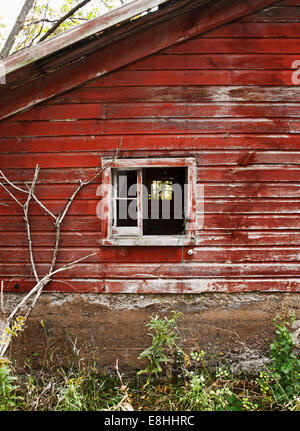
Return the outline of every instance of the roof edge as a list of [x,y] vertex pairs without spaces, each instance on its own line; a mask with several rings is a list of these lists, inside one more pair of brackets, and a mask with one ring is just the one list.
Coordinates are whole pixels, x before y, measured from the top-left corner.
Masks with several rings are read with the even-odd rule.
[[97,18],[77,26],[54,37],[46,40],[34,46],[27,48],[8,57],[0,62],[0,77],[11,73],[56,52],[93,35],[132,19],[136,16],[170,1],[171,0],[147,0],[146,5],[144,0],[137,0],[125,5],[117,8]]
[[[8,83],[0,86],[0,96],[1,100],[0,113],[0,121],[30,108],[40,103],[99,77],[125,66],[146,56],[153,54],[171,46],[196,36],[261,9],[275,5],[279,0],[253,0],[249,3],[242,0],[208,0],[207,6],[203,5],[203,0],[182,0],[175,2],[170,1],[171,5],[183,5],[176,8],[176,13],[169,13],[169,7],[161,17],[160,13],[157,20],[153,19],[152,25],[145,19],[138,20],[142,25],[138,25],[138,32],[131,33],[126,30],[126,37],[97,49],[87,55],[82,55],[75,61],[67,61],[64,65],[61,61],[58,68],[56,62],[51,62],[49,70],[43,69],[43,73],[33,79],[27,80],[20,84],[12,86]],[[26,69],[25,65],[21,70],[14,72],[19,75]],[[157,11],[144,17],[157,16]],[[169,22],[168,26],[165,25],[167,18]],[[134,33],[134,42],[132,45],[132,37]],[[120,55],[121,51],[125,55]]]

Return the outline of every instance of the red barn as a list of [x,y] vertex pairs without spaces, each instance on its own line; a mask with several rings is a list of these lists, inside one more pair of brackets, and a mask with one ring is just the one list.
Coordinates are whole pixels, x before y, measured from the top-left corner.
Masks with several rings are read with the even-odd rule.
[[[148,320],[150,312],[178,309],[184,312],[187,326],[206,344],[214,340],[229,347],[233,343],[222,330],[238,332],[257,352],[270,334],[270,316],[279,311],[283,298],[282,292],[287,292],[295,310],[299,307],[300,275],[300,119],[300,1],[169,0],[138,0],[10,57],[2,63],[0,122],[1,169],[10,180],[18,184],[31,181],[36,164],[41,167],[36,193],[53,214],[58,214],[81,180],[89,180],[103,167],[103,175],[81,190],[71,206],[62,227],[62,243],[58,256],[58,265],[92,254],[89,258],[70,269],[57,275],[47,287],[36,316],[47,316],[53,326],[65,326],[85,338],[91,329],[108,353],[103,361],[109,363],[112,353],[120,351],[130,362],[144,341],[144,330],[139,323]],[[1,190],[0,243],[1,278],[13,299],[34,285],[22,212],[5,190]],[[34,254],[39,275],[48,269],[55,240],[52,219],[35,204],[30,209],[33,233]]]

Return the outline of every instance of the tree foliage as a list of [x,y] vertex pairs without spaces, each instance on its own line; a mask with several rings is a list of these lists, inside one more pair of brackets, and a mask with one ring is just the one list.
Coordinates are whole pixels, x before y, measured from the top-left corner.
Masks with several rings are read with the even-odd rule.
[[[9,50],[10,54],[31,46],[49,37],[52,37],[73,27],[95,18],[107,12],[112,9],[123,5],[133,0],[35,0],[32,6],[26,16],[22,21],[17,30],[13,45]],[[11,35],[5,41],[3,37],[3,25],[0,20],[0,45],[3,47]],[[9,53],[2,51],[2,56],[5,57]]]

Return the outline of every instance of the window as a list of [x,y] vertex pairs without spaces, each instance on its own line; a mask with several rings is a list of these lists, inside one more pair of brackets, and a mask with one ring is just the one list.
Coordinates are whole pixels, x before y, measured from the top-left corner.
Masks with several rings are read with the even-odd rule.
[[195,201],[196,167],[195,160],[191,158],[167,158],[163,159],[126,159],[111,161],[103,159],[103,166],[109,165],[103,174],[101,210],[102,230],[102,243],[108,245],[172,245],[193,244],[195,237]]

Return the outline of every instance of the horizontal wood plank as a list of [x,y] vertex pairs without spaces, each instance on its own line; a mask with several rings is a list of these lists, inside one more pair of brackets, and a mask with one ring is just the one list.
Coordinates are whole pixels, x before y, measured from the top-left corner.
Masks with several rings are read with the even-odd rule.
[[[268,118],[277,117],[300,117],[299,103],[288,103],[284,104],[272,103],[245,103],[241,104],[237,103],[183,103],[171,102],[161,103],[132,103],[90,104],[84,105],[79,104],[47,105],[42,105],[8,120],[7,122],[34,121],[76,120],[89,119],[122,119],[126,118],[130,119],[137,118],[189,118],[214,117],[220,118],[227,117],[240,118],[238,117],[255,118],[264,117]],[[102,115],[98,115],[100,110],[99,105],[103,111]],[[85,110],[83,106],[89,106],[91,109]]]
[[85,103],[98,102],[183,102],[267,102],[299,102],[300,94],[300,86],[296,86],[292,85],[288,86],[219,86],[190,86],[176,86],[134,87],[111,87],[91,88],[87,87],[79,88],[54,98],[50,103],[79,103],[84,101]]
[[268,215],[260,214],[256,215],[242,214],[207,214],[204,218],[204,225],[202,230],[209,229],[215,229],[226,230],[231,229],[235,230],[252,229],[278,229],[284,231],[290,229],[298,229],[300,226],[297,215]]
[[[299,215],[291,214],[231,214],[226,213],[222,214],[206,214],[204,218],[204,224],[200,231],[207,230],[252,230],[262,229],[264,230],[277,229],[282,231],[300,229],[300,222]],[[68,215],[64,220],[62,231],[71,232],[82,233],[87,231],[92,232],[100,232],[100,220],[95,216],[76,216]],[[20,216],[10,217],[12,216],[0,216],[0,231],[17,232],[24,231],[25,226],[23,218]],[[31,218],[32,231],[37,231],[54,232],[53,220],[47,216],[32,215]]]
[[[197,209],[199,213],[204,211],[204,217],[208,214],[223,213],[236,214],[234,213],[242,214],[253,213],[260,214],[269,213],[296,214],[300,213],[300,199],[262,199],[264,198],[257,199],[256,195],[249,195],[248,198],[240,199],[210,199],[204,198],[204,210],[202,198],[198,198]],[[97,214],[97,208],[101,203],[100,198],[91,200],[79,200],[72,203],[68,212],[69,215],[77,215],[81,216],[88,215],[92,216]],[[19,205],[12,200],[1,201],[0,206],[0,216],[11,215],[21,215],[23,212]],[[53,214],[58,215],[64,208],[67,200],[44,200],[43,203]],[[36,204],[33,204],[30,210],[30,215],[41,215],[45,212]]]
[[[77,183],[79,186],[79,180],[91,180],[99,171],[100,165],[99,168],[64,168],[58,169],[42,169],[40,172],[37,180],[37,184],[51,184],[70,183],[72,184]],[[27,182],[32,181],[34,173],[34,164],[32,169],[17,169],[9,168],[5,170],[5,174],[12,182],[19,183],[23,183]],[[99,179],[94,181],[97,184],[101,184]]]
[[263,181],[273,181],[275,177],[279,181],[298,181],[299,179],[300,172],[298,168],[290,167],[261,167],[252,166],[248,167],[224,168],[219,167],[203,168],[198,170],[197,178],[199,182],[212,181],[227,181],[225,182],[244,181],[254,182]]
[[[300,184],[298,183],[290,184],[292,183],[265,183],[254,182],[250,183],[232,183],[222,184],[206,183],[204,186],[204,193],[205,197],[226,198],[252,197],[261,198],[300,198]],[[202,195],[203,186],[201,183],[199,196]]]
[[282,231],[276,230],[272,231],[264,230],[257,231],[253,230],[248,231],[246,230],[240,230],[237,228],[228,232],[219,230],[213,231],[197,231],[197,245],[206,246],[247,246],[263,246],[268,245],[269,247],[274,246],[296,246],[300,244],[300,232],[296,230],[294,231]]
[[[171,278],[188,279],[204,277],[218,278],[229,277],[278,277],[282,276],[289,277],[299,277],[300,263],[296,262],[291,263],[283,262],[279,263],[275,262],[267,263],[227,263],[215,262],[210,264],[193,262],[189,263],[183,263],[146,264],[141,265],[132,263],[120,264],[109,263],[103,264],[96,264],[80,263],[76,267],[70,268],[66,271],[60,273],[60,278],[66,279],[75,277],[82,278],[106,278],[111,279],[115,278],[130,279],[158,279]],[[30,276],[32,271],[30,264],[22,263],[8,263],[4,265],[0,265],[0,277],[15,277]],[[46,273],[50,264],[37,264],[37,272],[41,275]]]
[[257,199],[256,195],[249,195],[249,197],[245,199],[241,199],[235,198],[230,200],[216,199],[217,200],[204,199],[204,209],[202,200],[198,200],[197,210],[200,208],[199,212],[206,214],[213,213],[228,213],[233,214],[238,213],[242,214],[251,213],[261,214],[268,213],[295,214],[300,212],[300,200],[290,199],[283,200],[263,199],[264,198]]
[[37,164],[42,168],[95,168],[101,165],[101,154],[89,152],[85,153],[71,153],[68,152],[64,153],[56,153],[50,156],[46,153],[37,154],[39,153],[32,154],[28,153],[22,154],[1,154],[0,165],[1,169],[5,169],[5,167],[26,168],[34,168]]
[[[101,236],[101,230],[100,232],[101,225],[100,220],[95,216],[66,216],[63,223],[61,227],[61,231],[73,232],[75,236],[76,234],[84,232],[98,232]],[[0,231],[5,232],[21,232],[25,231],[26,227],[24,223],[23,217],[19,216],[14,217],[8,216],[0,216]],[[30,217],[31,229],[34,233],[34,231],[38,232],[42,231],[49,232],[54,232],[54,226],[52,218],[47,216],[34,215]]]
[[[210,53],[208,54],[217,53],[232,53],[236,54],[249,53],[263,54],[276,53],[281,53],[298,54],[300,50],[299,42],[299,38],[246,38],[248,40],[236,38],[207,38],[197,37],[189,40],[183,43],[175,45],[162,51],[164,54],[189,54]],[[298,10],[298,16],[295,21],[300,22],[299,9]],[[250,16],[244,19],[250,20]]]
[[[210,37],[250,38],[252,37],[265,38],[263,37],[270,38],[287,37],[291,38],[300,37],[300,22],[246,22],[244,21],[242,22],[237,21],[232,23],[218,27],[209,31],[202,35],[203,38]],[[294,1],[298,3],[298,0]]]
[[175,119],[171,118],[166,121],[157,119],[125,120],[90,120],[70,121],[62,122],[58,121],[42,122],[26,122],[4,123],[0,124],[0,133],[3,137],[32,136],[68,136],[81,135],[123,134],[140,133],[140,134],[167,133],[253,133],[254,129],[257,133],[300,133],[300,121],[295,120],[255,118],[249,119]]
[[[97,230],[93,232],[62,232],[60,243],[61,247],[96,247],[101,245],[101,236]],[[0,247],[12,247],[13,249],[16,247],[21,247],[26,255],[28,248],[28,239],[25,230],[17,232],[3,231],[1,228],[0,235]],[[55,233],[50,231],[48,232],[39,231],[32,233],[32,238],[34,249],[41,247],[50,247],[53,249],[55,245]]]
[[[72,248],[61,248],[56,259],[58,263],[67,263],[85,257],[94,252],[94,255],[87,258],[83,263],[104,263],[110,265],[114,262],[123,263],[127,264],[128,262],[145,264],[154,263],[177,263],[182,261],[189,266],[189,262],[214,262],[233,263],[246,262],[251,263],[258,262],[300,262],[300,247],[275,247],[271,248],[259,247],[238,247],[234,248],[226,246],[220,247],[213,247],[194,247],[192,256],[188,254],[188,248],[184,247],[182,251],[179,247],[142,247],[138,249],[130,247],[116,247],[112,248],[108,247]],[[29,251],[22,248],[14,248],[0,248],[0,261],[4,261],[9,264],[14,263],[29,263]],[[39,247],[34,249],[34,254],[36,263],[47,263],[51,262],[53,251],[52,249]]]
[[[198,166],[234,166],[273,165],[300,165],[300,151],[250,151],[242,150],[238,151],[230,150],[224,151],[204,151],[194,152],[193,156],[195,157]],[[6,167],[25,168],[32,168],[37,164],[42,168],[95,168],[101,164],[101,155],[92,152],[82,153],[77,153],[66,152],[51,155],[51,158],[47,153],[23,154],[2,154],[0,166],[3,170]],[[179,155],[179,151],[173,153]]]
[[268,8],[258,11],[252,14],[248,14],[248,15],[240,19],[240,21],[247,22],[300,22],[300,9],[299,4],[296,6],[285,7],[277,6],[272,6]]
[[[69,278],[67,282],[63,279],[55,278],[45,289],[45,291],[54,291],[74,293],[85,292],[92,293],[134,293],[138,294],[155,293],[191,293],[193,294],[205,292],[247,292],[251,291],[272,292],[291,292],[298,291],[300,287],[300,280],[297,278],[283,279],[274,278],[236,279],[205,279],[197,278],[189,280],[168,279],[164,280],[150,279],[136,280],[126,280],[126,284],[122,279],[111,280],[91,279],[83,279]],[[5,278],[4,281],[5,290],[9,290],[15,292],[24,292],[30,290],[34,285],[34,281],[23,278]]]
[[266,117],[264,118],[279,117],[300,117],[299,103],[274,104],[268,103],[245,103],[241,104],[237,103],[195,103],[191,103],[135,103],[119,104],[117,103],[105,105],[105,116],[107,119],[116,118],[116,119],[123,118],[178,118],[182,117],[189,118],[214,117],[222,118],[227,117],[239,118],[240,117],[253,118]]
[[[253,230],[241,230],[237,229],[227,231],[213,230],[197,231],[197,245],[206,246],[249,246],[290,246],[300,246],[300,232],[296,230],[281,231],[277,230],[272,231],[270,230],[257,231]],[[61,237],[61,247],[96,247],[101,245],[101,236],[98,231],[91,232],[79,231],[74,233],[63,231]],[[151,247],[138,247],[137,253],[133,247],[103,247],[100,252],[105,256],[109,255],[119,260],[121,255],[123,260],[131,261],[134,254],[140,256],[141,250],[147,249],[147,259],[155,258],[157,252],[161,261],[161,253],[155,251],[163,248]],[[25,231],[13,232],[0,230],[0,246],[6,248],[22,247],[24,252],[27,253],[28,246],[28,242]],[[42,247],[54,247],[55,241],[55,232],[51,232],[38,231],[32,233],[32,238],[35,250]],[[172,247],[167,247],[168,253],[175,253],[176,248]]]
[[86,104],[82,103],[82,104],[57,105],[53,106],[49,105],[38,105],[27,111],[21,114],[12,117],[6,120],[7,122],[16,121],[16,119],[19,121],[33,121],[38,120],[42,121],[49,120],[72,120],[96,118],[104,118],[104,106],[101,104]]
[[[86,85],[86,87],[129,86],[129,87],[144,86],[163,86],[167,85],[174,86],[188,86],[195,85],[199,86],[216,85],[276,85],[292,85],[292,68],[293,60],[289,65],[288,70],[214,70],[213,74],[210,70],[166,70],[136,71],[135,70],[121,71],[106,76],[101,79]],[[297,43],[300,44],[300,38]]]
[[[69,209],[68,214],[71,215],[82,215],[80,216],[89,215],[96,215],[97,206],[100,202],[100,198],[92,200],[77,200],[73,202]],[[12,199],[8,201],[2,201],[0,204],[0,215],[19,215],[23,214],[23,209]],[[56,201],[58,200],[44,200],[43,203],[54,215],[58,216],[64,208],[67,202],[66,200]],[[37,203],[32,203],[30,210],[30,215],[42,215],[46,213]]]
[[[98,152],[99,156],[104,157],[114,156],[121,144],[120,154],[124,157],[135,157],[137,153],[141,157],[148,157],[163,156],[166,151],[170,154],[176,155],[176,153],[183,156],[190,151],[194,152],[205,150],[232,150],[236,149],[247,150],[300,150],[299,139],[298,135],[286,134],[236,134],[234,135],[226,133],[222,134],[181,134],[171,135],[165,134],[139,135],[95,136],[71,136],[67,138],[54,136],[46,137],[20,137],[0,138],[1,151],[4,153],[39,153],[46,152],[51,157],[56,153],[87,152]],[[9,165],[4,167],[8,169]]]
[[[127,66],[124,71],[166,70],[194,70],[196,74],[201,70],[205,69],[216,70],[245,70],[243,69],[255,70],[260,69],[268,71],[273,69],[277,71],[282,69],[284,70],[291,69],[294,62],[298,60],[300,54],[266,54],[262,55],[252,54],[203,54],[169,54],[168,55],[158,54],[154,56],[149,56],[144,59]],[[299,25],[299,38],[300,36],[300,23]]]
[[[226,183],[211,183],[207,182],[204,184],[198,184],[198,192],[197,196],[201,199],[204,189],[204,194],[205,198],[293,198],[300,198],[300,183],[266,183],[262,182]],[[50,184],[46,185],[42,184],[37,184],[35,192],[37,197],[42,200],[60,200],[67,201],[76,188],[76,184]],[[76,201],[90,199],[88,200],[101,199],[97,195],[98,184],[92,184],[83,188],[76,198]],[[9,200],[7,192],[0,187],[0,201]],[[20,200],[24,198],[24,194],[16,191],[15,196]]]
[[[230,166],[224,167],[219,166],[213,167],[203,167],[198,169],[197,178],[199,183],[214,182],[265,182],[269,181],[273,182],[275,177],[280,182],[299,182],[300,168],[293,166],[286,166],[282,167],[272,166],[244,166],[231,167]],[[40,172],[38,184],[78,184],[80,179],[90,179],[98,172],[98,168],[62,168],[60,169],[44,169]],[[34,169],[15,170],[10,168],[4,172],[10,180],[18,183],[22,183],[32,180]],[[94,184],[100,184],[100,180],[96,180]]]

